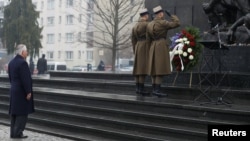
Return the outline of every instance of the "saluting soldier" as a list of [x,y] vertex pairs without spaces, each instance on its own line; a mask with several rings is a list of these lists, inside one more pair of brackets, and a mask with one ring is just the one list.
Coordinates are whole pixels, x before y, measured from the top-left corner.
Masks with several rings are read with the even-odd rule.
[[144,90],[144,84],[145,78],[147,74],[148,55],[149,51],[149,43],[146,39],[146,32],[147,26],[149,22],[148,21],[149,17],[149,13],[147,9],[142,9],[139,14],[140,14],[140,18],[137,24],[133,27],[132,32],[132,41],[134,56],[134,60],[133,75],[135,76],[136,88],[136,93],[139,94],[144,95],[148,95],[149,93]]
[[155,16],[154,20],[149,23],[147,27],[147,38],[151,43],[149,54],[148,67],[148,73],[151,77],[153,90],[152,94],[157,96],[160,97],[164,97],[168,95],[161,93],[160,94],[160,90],[163,77],[165,75],[171,74],[169,50],[169,44],[167,40],[166,39],[168,30],[179,27],[180,26],[180,22],[177,16],[168,14],[171,16],[171,21],[168,21],[164,19],[164,11],[161,6],[156,6],[158,7],[153,8],[153,11]]

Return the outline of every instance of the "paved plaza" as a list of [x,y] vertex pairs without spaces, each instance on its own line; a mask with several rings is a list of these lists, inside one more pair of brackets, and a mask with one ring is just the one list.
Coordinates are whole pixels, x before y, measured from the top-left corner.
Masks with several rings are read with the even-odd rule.
[[2,125],[0,123],[0,141],[73,141],[71,140],[62,138],[54,136],[43,134],[31,131],[25,130],[24,133],[26,135],[28,135],[28,138],[24,139],[11,139],[9,133],[9,128],[8,126]]

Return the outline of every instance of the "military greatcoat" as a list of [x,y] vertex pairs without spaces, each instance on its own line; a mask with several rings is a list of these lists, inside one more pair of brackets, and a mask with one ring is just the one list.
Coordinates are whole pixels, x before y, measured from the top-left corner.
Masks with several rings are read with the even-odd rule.
[[169,44],[167,40],[166,39],[168,30],[170,29],[177,28],[180,24],[178,17],[172,14],[171,21],[168,21],[157,17],[152,21],[148,24],[147,29],[147,41],[148,39],[151,43],[149,52],[148,69],[148,74],[152,76],[161,75],[166,75],[171,73],[170,63],[169,48]]
[[146,40],[146,32],[147,26],[149,22],[145,20],[141,19],[140,19],[138,23],[133,27],[132,32],[132,41],[134,56],[134,62],[133,75],[147,75],[148,55],[149,51],[149,44],[150,42]]

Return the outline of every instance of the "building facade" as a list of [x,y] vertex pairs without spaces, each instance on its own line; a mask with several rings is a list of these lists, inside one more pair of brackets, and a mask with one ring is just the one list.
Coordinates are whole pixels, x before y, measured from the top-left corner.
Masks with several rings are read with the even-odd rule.
[[[87,38],[91,38],[87,32],[89,27],[88,25],[89,17],[86,17],[83,15],[89,11],[88,6],[89,1],[83,0],[32,0],[33,4],[36,6],[36,10],[40,12],[40,16],[38,20],[40,27],[43,27],[42,36],[43,36],[42,43],[42,47],[39,53],[40,58],[44,53],[48,61],[66,62],[69,69],[75,66],[87,66],[87,64],[95,65],[94,55],[94,49],[91,43],[86,42]],[[38,58],[35,58],[36,61]]]

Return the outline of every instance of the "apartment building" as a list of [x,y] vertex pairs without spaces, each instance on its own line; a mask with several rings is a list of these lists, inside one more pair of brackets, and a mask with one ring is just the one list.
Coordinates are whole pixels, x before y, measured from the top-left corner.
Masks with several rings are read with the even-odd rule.
[[[40,12],[40,16],[38,20],[40,27],[43,27],[42,36],[43,36],[42,43],[43,48],[40,51],[39,56],[41,57],[44,53],[48,61],[63,61],[67,63],[67,67],[70,68],[80,65],[83,66],[87,66],[87,64],[91,64],[95,66],[95,62],[93,54],[94,54],[94,49],[91,43],[86,42],[87,38],[91,38],[91,34],[89,33],[91,30],[88,24],[91,19],[91,9],[89,7],[89,0],[32,0],[33,4],[36,6],[36,10]],[[83,16],[87,14],[85,13],[89,13],[88,16]],[[36,61],[39,58],[35,58]]]

